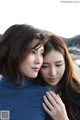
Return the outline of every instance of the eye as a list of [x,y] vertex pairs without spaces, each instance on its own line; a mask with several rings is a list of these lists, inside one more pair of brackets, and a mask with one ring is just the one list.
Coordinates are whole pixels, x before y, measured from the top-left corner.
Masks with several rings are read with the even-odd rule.
[[44,65],[43,64],[41,68],[48,68],[48,66]]
[[58,64],[55,66],[59,67],[63,65],[64,64]]
[[44,55],[44,51],[42,51],[41,53],[42,57]]
[[34,54],[37,52],[34,50],[32,50],[31,53]]

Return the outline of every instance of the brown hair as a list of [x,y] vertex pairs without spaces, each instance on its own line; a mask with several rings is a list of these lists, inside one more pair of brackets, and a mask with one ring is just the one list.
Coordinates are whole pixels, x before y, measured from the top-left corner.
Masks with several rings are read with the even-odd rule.
[[54,49],[60,52],[63,56],[65,61],[65,65],[66,65],[64,74],[61,80],[60,79],[60,83],[59,83],[61,87],[59,88],[64,89],[62,88],[66,89],[67,85],[71,85],[72,88],[76,91],[77,91],[77,89],[74,84],[76,83],[80,84],[80,78],[79,80],[74,70],[73,63],[72,59],[69,52],[68,53],[68,49],[66,45],[61,38],[55,35],[51,35],[50,34],[49,39],[47,43],[44,47],[45,52],[44,50],[44,55],[45,57],[47,53],[48,54],[52,49]]
[[19,70],[19,65],[25,57],[34,47],[35,50],[35,48],[45,44],[47,39],[45,39],[45,36],[41,34],[39,30],[35,28],[30,25],[20,24],[22,25],[16,24],[8,28],[2,36],[1,38],[0,49],[0,74],[1,74],[6,77],[10,78],[11,80],[15,81],[19,80],[22,76],[22,74]]
[[[49,34],[48,35],[48,41],[46,45],[44,47],[44,57],[48,54],[49,54],[50,51],[55,49],[56,50],[60,52],[63,56],[65,61],[65,71],[63,76],[58,84],[59,88],[59,92],[61,92],[61,97],[66,107],[68,115],[70,116],[68,117],[72,119],[69,120],[73,120],[78,118],[79,116],[77,115],[76,106],[79,105],[80,105],[80,80],[75,73],[73,65],[73,62],[71,57],[68,51],[68,49],[66,45],[61,38],[56,35],[52,34],[53,35]],[[39,74],[37,78],[40,83],[38,84],[45,85],[46,85],[45,81],[43,80],[41,75],[39,71]]]

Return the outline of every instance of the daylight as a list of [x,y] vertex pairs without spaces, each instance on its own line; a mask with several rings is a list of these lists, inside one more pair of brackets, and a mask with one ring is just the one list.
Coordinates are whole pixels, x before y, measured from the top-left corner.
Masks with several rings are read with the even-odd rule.
[[0,0],[0,120],[74,120],[80,120],[80,0]]
[[58,35],[69,38],[74,36],[80,34],[80,19],[79,15],[80,7],[80,3],[62,3],[61,0],[12,0],[14,1],[8,0],[0,0],[0,33],[2,34],[10,25],[20,23],[20,24],[25,23],[30,24],[36,27],[50,31]]

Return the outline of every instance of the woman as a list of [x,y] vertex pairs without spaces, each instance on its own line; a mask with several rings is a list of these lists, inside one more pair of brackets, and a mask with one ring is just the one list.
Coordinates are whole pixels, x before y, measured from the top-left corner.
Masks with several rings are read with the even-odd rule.
[[47,115],[42,106],[41,105],[43,98],[43,96],[47,90],[47,87],[37,86],[36,86],[32,84],[33,80],[37,75],[40,68],[43,62],[44,45],[47,41],[46,37],[43,35],[39,33],[41,32],[37,29],[29,25],[20,24],[22,25],[17,24],[15,25],[13,25],[7,29],[1,38],[0,49],[0,73],[3,77],[0,78],[0,119],[11,120],[46,120]]
[[[43,96],[44,100],[43,107],[46,112],[50,115],[53,120],[80,120],[80,80],[76,75],[73,68],[73,63],[67,48],[64,42],[58,36],[54,35],[49,35],[49,39],[47,44],[45,45],[44,50],[44,57],[43,64],[40,70],[40,72],[38,78],[41,85],[46,85],[52,88],[55,92],[54,94],[52,91],[48,92],[45,93],[47,94]],[[43,79],[43,80],[41,79],[42,77]]]

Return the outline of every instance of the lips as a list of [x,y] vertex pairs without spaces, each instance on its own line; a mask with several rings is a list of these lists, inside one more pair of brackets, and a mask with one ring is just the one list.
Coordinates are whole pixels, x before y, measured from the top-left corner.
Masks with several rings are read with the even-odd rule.
[[59,78],[48,78],[48,80],[53,82]]
[[36,72],[38,72],[40,68],[37,67],[33,67],[33,70]]

